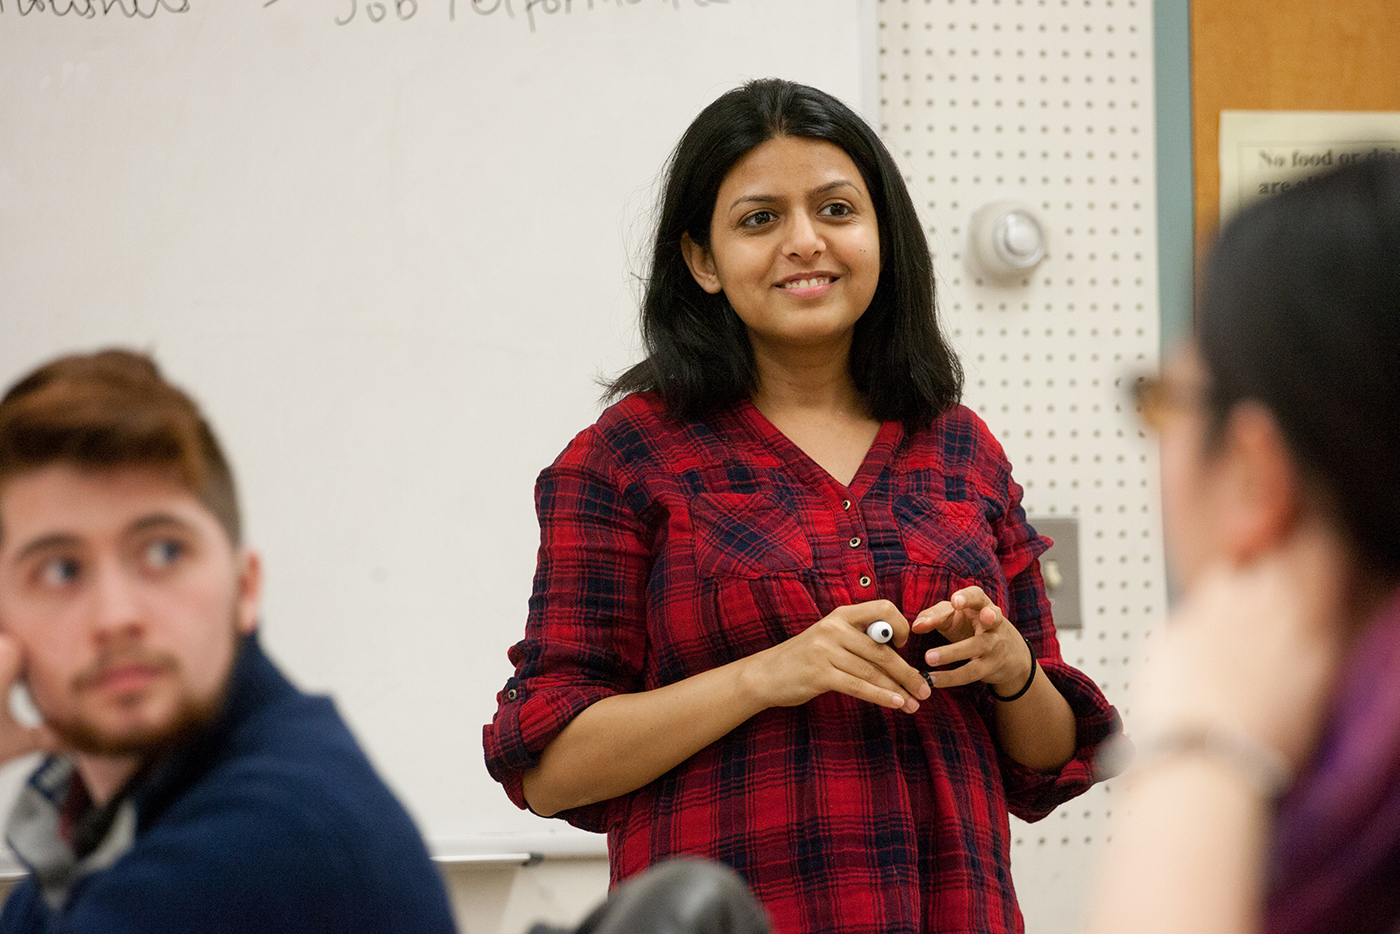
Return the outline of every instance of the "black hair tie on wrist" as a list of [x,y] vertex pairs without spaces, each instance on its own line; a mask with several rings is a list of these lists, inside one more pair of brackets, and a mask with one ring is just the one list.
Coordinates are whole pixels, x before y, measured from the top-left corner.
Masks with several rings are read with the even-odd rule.
[[994,699],[1001,702],[1011,702],[1019,699],[1027,693],[1035,679],[1038,665],[1034,650],[1030,643],[1028,638],[1023,635],[1024,640],[1030,653],[1032,664],[1030,674],[1024,685],[1012,695],[1003,697],[989,687],[989,691]]

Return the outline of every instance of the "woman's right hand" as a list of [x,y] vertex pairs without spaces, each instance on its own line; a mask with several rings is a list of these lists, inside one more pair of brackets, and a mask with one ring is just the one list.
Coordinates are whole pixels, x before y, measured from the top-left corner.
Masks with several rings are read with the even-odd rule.
[[[747,658],[745,679],[762,708],[799,705],[831,690],[877,705],[913,713],[932,692],[922,675],[899,656],[892,646],[903,647],[911,631],[907,620],[890,601],[880,600],[839,607],[796,636]],[[878,643],[868,635],[865,628],[879,619],[889,623],[895,632],[891,645]]]

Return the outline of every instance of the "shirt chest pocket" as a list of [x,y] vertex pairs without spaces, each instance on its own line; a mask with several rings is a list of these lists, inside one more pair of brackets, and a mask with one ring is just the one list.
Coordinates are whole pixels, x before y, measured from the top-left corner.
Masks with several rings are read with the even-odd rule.
[[809,543],[797,520],[768,492],[754,493],[702,493],[691,499],[690,508],[693,530],[693,546],[697,572],[701,577],[755,579],[770,575],[802,571],[813,567],[813,554]]
[[893,505],[901,541],[909,561],[913,565],[943,569],[960,578],[992,584],[1001,580],[1001,569],[997,554],[995,538],[979,503],[940,500],[914,495],[897,497]]

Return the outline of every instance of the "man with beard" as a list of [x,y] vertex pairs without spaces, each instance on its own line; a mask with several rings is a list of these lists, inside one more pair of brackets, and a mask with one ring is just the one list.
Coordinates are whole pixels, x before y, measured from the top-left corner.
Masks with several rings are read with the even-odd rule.
[[284,678],[260,648],[256,632],[260,582],[259,558],[243,546],[232,474],[213,434],[190,399],[165,381],[149,358],[121,350],[56,359],[21,381],[0,401],[0,695],[22,678],[44,723],[27,729],[0,710],[0,760],[40,749],[49,752],[20,795],[5,829],[9,844],[31,872],[5,903],[2,932],[434,932],[454,929],[443,885],[410,818],[375,773],[328,699],[303,695]]

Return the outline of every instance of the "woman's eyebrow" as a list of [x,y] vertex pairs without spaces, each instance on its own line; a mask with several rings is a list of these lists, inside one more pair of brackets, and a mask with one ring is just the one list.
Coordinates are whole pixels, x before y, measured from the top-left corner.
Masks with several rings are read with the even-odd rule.
[[[785,200],[775,195],[755,194],[753,195],[746,195],[734,201],[731,205],[731,210],[742,203],[773,203]],[[808,192],[808,197],[824,194],[836,189],[846,187],[856,189],[855,183],[842,179],[825,184],[813,189]]]
[[809,192],[809,196],[824,194],[839,188],[846,187],[856,189],[855,183],[843,179],[831,182],[813,189]]
[[755,194],[743,196],[735,200],[731,205],[731,210],[738,205],[745,203],[773,203],[783,201],[781,197],[774,195]]

